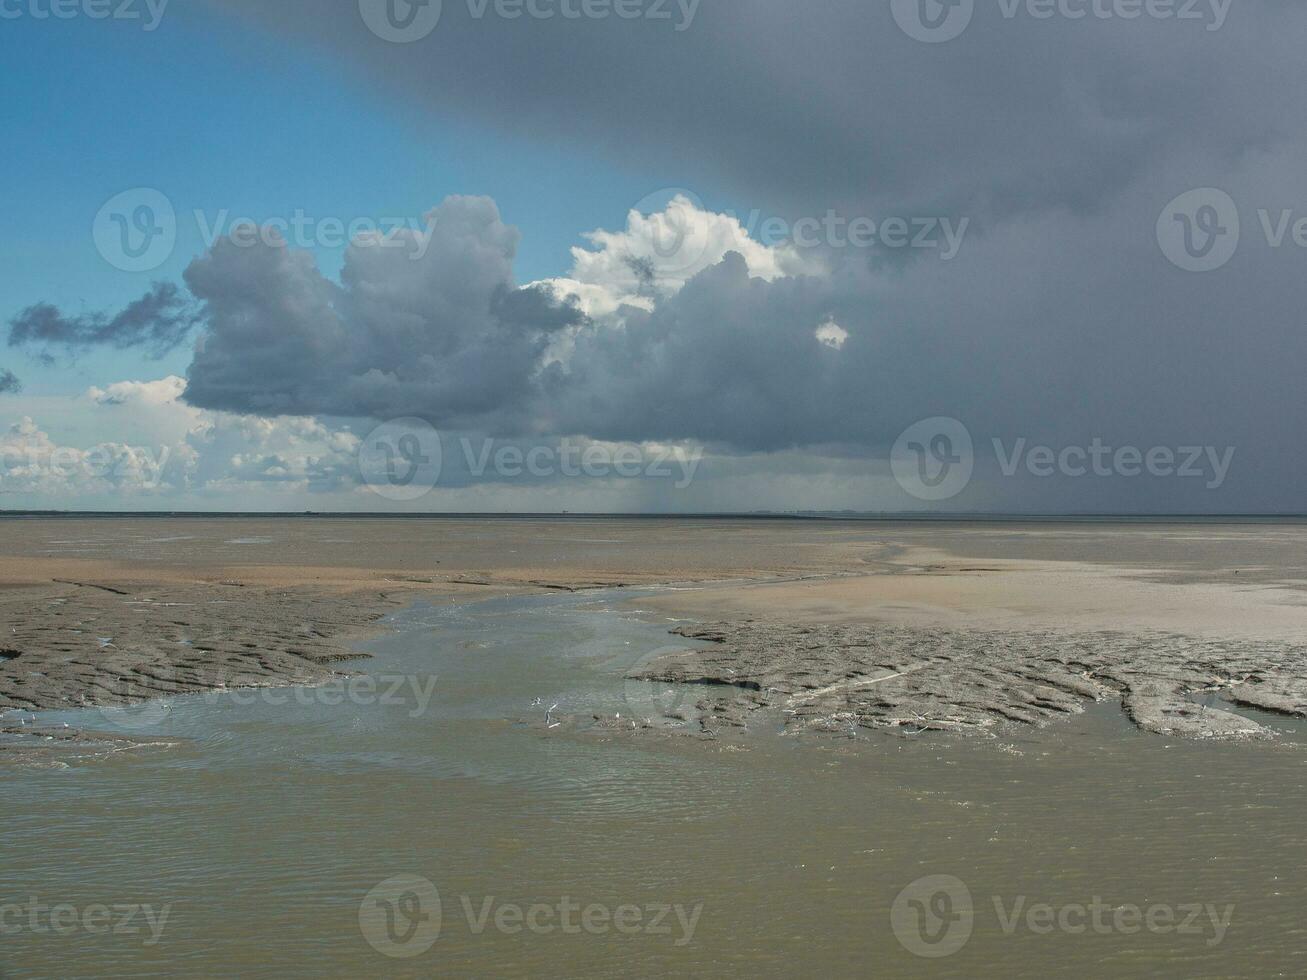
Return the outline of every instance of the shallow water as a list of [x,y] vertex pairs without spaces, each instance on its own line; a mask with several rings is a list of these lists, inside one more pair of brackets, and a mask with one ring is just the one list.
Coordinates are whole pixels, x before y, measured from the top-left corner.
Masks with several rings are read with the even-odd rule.
[[[622,681],[630,666],[669,644],[668,623],[643,621],[611,594],[500,599],[471,605],[418,606],[394,617],[395,633],[369,645],[376,658],[350,665],[378,682],[314,690],[291,689],[185,698],[129,711],[42,716],[43,722],[129,733],[157,744],[128,751],[66,750],[55,767],[1,770],[0,969],[4,976],[618,976],[660,973],[755,976],[803,973],[870,976],[1275,976],[1307,973],[1307,823],[1302,726],[1274,718],[1279,744],[1189,744],[1138,734],[1107,704],[1065,725],[988,740],[802,741],[757,731],[740,744],[545,727],[545,715],[650,714],[681,696]],[[85,914],[99,906],[144,908],[121,929]],[[54,930],[44,906],[71,906],[74,923]]]

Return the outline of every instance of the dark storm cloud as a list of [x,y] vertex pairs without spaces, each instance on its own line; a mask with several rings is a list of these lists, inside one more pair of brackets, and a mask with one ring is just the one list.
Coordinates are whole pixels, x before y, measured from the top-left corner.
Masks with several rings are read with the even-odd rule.
[[[814,332],[833,297],[830,285],[811,278],[783,278],[773,283],[751,277],[743,258],[733,251],[651,312],[628,310],[621,330],[597,326],[579,332],[566,367],[556,367],[543,376],[540,409],[552,414],[550,429],[614,440],[699,439],[757,451],[843,440],[863,441],[868,433],[834,422],[844,400],[851,359],[816,342]],[[866,413],[866,399],[854,399]]]
[[174,283],[158,282],[146,294],[112,316],[100,312],[70,315],[49,304],[36,304],[24,310],[10,321],[9,343],[11,347],[35,348],[48,357],[50,349],[59,348],[74,354],[92,347],[142,348],[157,356],[167,353],[183,341],[198,322],[196,309]]
[[[351,248],[340,283],[323,279],[306,253],[220,244],[186,273],[192,292],[206,303],[207,335],[191,369],[187,399],[200,406],[250,412],[424,417],[439,425],[629,440],[698,439],[745,453],[807,447],[880,461],[903,428],[929,415],[955,416],[974,434],[984,486],[952,503],[958,509],[1301,510],[1295,489],[1307,478],[1300,372],[1307,357],[1307,248],[1270,242],[1265,223],[1307,217],[1307,105],[1296,94],[1307,87],[1307,8],[1295,4],[1237,0],[1217,31],[1210,20],[1002,17],[999,4],[979,3],[969,30],[948,44],[919,44],[897,28],[886,3],[705,2],[687,31],[651,22],[470,18],[463,2],[447,0],[437,31],[416,45],[385,44],[362,25],[357,0],[210,0],[212,5],[336,55],[390,105],[436,120],[457,115],[719,191],[731,200],[789,216],[949,214],[973,227],[954,261],[874,249],[818,249],[830,275],[759,280],[732,254],[648,311],[627,309],[620,325],[587,321],[573,308],[512,284],[517,235],[487,199],[453,199],[441,207],[431,248],[417,261],[404,250]],[[1116,446],[1235,446],[1238,456],[1219,494],[1200,482],[1002,477],[991,442],[1084,446],[1097,437]],[[1167,202],[1193,187],[1227,190],[1242,216],[1241,245],[1226,267],[1205,274],[1180,271],[1160,250],[1154,228]],[[839,349],[818,342],[814,331],[832,317],[849,336]]]
[[4,369],[0,369],[0,393],[16,393],[21,392],[23,385],[19,378],[14,375],[10,370]]
[[[511,265],[518,238],[486,198],[452,198],[431,214],[432,240],[422,260],[415,249],[350,248],[340,284],[323,278],[307,252],[223,241],[186,271],[187,282],[204,307],[207,328],[192,365],[186,400],[201,407],[251,413],[425,418],[445,430],[474,427],[501,434],[575,435],[612,440],[702,440],[722,449],[759,453],[818,447],[826,454],[883,461],[899,432],[919,419],[942,414],[960,419],[976,438],[978,471],[991,479],[969,499],[991,509],[1178,510],[1290,509],[1304,473],[1296,442],[1304,419],[1298,391],[1307,342],[1296,311],[1307,306],[1307,280],[1297,273],[1303,254],[1251,242],[1219,275],[1188,274],[1168,264],[1151,232],[1130,226],[1160,205],[1140,188],[1101,215],[1072,222],[1056,213],[1016,222],[964,249],[950,264],[923,258],[881,273],[848,262],[829,275],[757,279],[733,251],[649,311],[626,308],[620,322],[590,321],[538,288],[514,288]],[[997,438],[1007,449],[1019,445],[1206,446],[1236,449],[1235,466],[1217,494],[1201,481],[1042,480],[998,474]],[[1238,199],[1307,200],[1307,181],[1297,170],[1266,164],[1231,188]],[[838,349],[819,342],[816,330],[833,319],[848,336]]]
[[339,285],[321,276],[308,253],[261,243],[243,246],[226,239],[189,267],[184,276],[193,294],[204,303],[207,332],[190,369],[186,400],[197,407],[263,414],[323,414],[384,418],[417,415],[441,424],[513,425],[530,402],[533,375],[553,334],[583,320],[576,308],[555,302],[545,290],[513,286],[512,263],[520,236],[502,221],[493,200],[453,196],[427,216],[430,239],[425,250],[410,249],[408,241],[351,246]]
[[490,307],[491,311],[501,324],[515,328],[520,331],[546,330],[553,331],[582,324],[586,319],[576,307],[557,301],[549,290],[542,286],[531,286],[519,289],[500,285],[492,295]]
[[437,29],[416,44],[386,44],[364,26],[357,0],[210,0],[211,4],[268,28],[332,49],[394,105],[497,124],[516,134],[579,146],[654,173],[686,174],[763,206],[804,214],[814,210],[932,206],[986,218],[1053,206],[1090,212],[1160,157],[1178,149],[1210,149],[1231,157],[1300,129],[1307,111],[1288,93],[1302,90],[1307,71],[1298,49],[1307,21],[1301,5],[1244,0],[1215,14],[1208,0],[1190,6],[1199,18],[1033,18],[1020,0],[978,3],[966,33],[946,44],[923,44],[899,30],[887,1],[705,0],[687,30],[654,20],[534,18],[473,17],[463,0],[446,0]]

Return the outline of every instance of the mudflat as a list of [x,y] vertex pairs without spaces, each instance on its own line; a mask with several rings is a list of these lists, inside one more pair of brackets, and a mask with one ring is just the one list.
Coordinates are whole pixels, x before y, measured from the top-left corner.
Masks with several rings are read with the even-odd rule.
[[[901,544],[875,574],[824,580],[716,588],[652,599],[644,607],[697,621],[676,631],[714,647],[663,656],[634,674],[638,679],[657,683],[698,685],[704,692],[691,709],[679,704],[673,717],[651,720],[651,728],[682,727],[710,734],[747,730],[753,720],[794,732],[843,733],[882,729],[914,736],[928,730],[987,735],[1006,723],[1040,725],[1079,714],[1094,702],[1117,700],[1137,727],[1156,734],[1195,738],[1271,738],[1273,729],[1232,709],[1237,705],[1288,716],[1307,716],[1307,598],[1295,561],[1271,558],[1285,539],[1225,530],[1207,534],[1177,529],[1165,536],[1154,562],[1119,565],[1067,560],[959,557],[939,547]],[[1038,550],[1039,533],[1026,531],[999,547],[991,538],[977,551]],[[1132,535],[1158,540],[1157,529],[1116,530],[1125,544]]]
[[63,518],[0,520],[0,711],[128,704],[166,695],[239,687],[319,684],[338,674],[337,662],[360,657],[351,647],[380,617],[419,596],[457,601],[552,589],[568,590],[668,582],[837,574],[858,564],[860,550],[876,547],[871,537],[850,543],[838,532],[810,524],[580,520],[485,520]]
[[1307,526],[1298,523],[1007,523],[577,518],[466,519],[238,518],[0,519],[0,711],[130,703],[170,694],[246,686],[313,685],[337,675],[355,640],[383,615],[418,597],[454,603],[543,590],[672,585],[640,607],[678,621],[680,635],[711,641],[709,648],[665,655],[635,672],[644,680],[700,686],[696,709],[650,725],[712,738],[724,728],[746,729],[755,712],[779,712],[787,730],[990,733],[997,725],[1046,725],[1099,700],[1120,699],[1129,717],[1147,731],[1191,737],[1271,737],[1269,728],[1237,712],[1239,704],[1296,716],[1307,710]]

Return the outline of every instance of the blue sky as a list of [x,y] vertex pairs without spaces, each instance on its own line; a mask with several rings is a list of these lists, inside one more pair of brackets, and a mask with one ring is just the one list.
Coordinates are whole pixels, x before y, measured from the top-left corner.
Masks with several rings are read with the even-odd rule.
[[[230,218],[287,219],[298,210],[314,219],[406,218],[416,222],[449,194],[485,194],[497,200],[506,221],[523,232],[516,267],[522,283],[563,273],[582,231],[622,226],[627,209],[656,188],[678,185],[678,175],[614,168],[601,158],[419,111],[380,97],[339,62],[233,21],[175,1],[154,33],[131,22],[21,19],[0,23],[0,63],[5,64],[5,94],[0,110],[9,178],[5,187],[7,225],[23,233],[0,236],[0,260],[10,272],[0,282],[0,310],[6,319],[33,303],[48,302],[68,311],[116,309],[140,295],[154,279],[176,280],[205,246],[203,226],[215,227],[225,210]],[[178,242],[170,260],[150,273],[127,273],[109,266],[96,251],[89,228],[99,208],[116,193],[135,187],[159,188],[173,202],[178,218]],[[28,395],[74,394],[94,383],[185,372],[190,352],[181,348],[159,361],[143,362],[139,351],[93,351],[49,368],[14,351],[3,362],[24,380]],[[323,272],[338,275],[344,248],[313,248]]]
[[[397,44],[367,21],[384,0],[171,0],[158,27],[82,15],[95,0],[71,0],[72,19],[38,18],[51,0],[7,0],[0,8],[5,223],[0,234],[0,313],[10,332],[0,364],[0,506],[17,507],[365,509],[397,503],[370,491],[361,464],[374,429],[414,418],[444,437],[446,468],[420,506],[436,510],[917,510],[1140,513],[1301,511],[1307,456],[1301,452],[1306,247],[1307,105],[1290,95],[1307,86],[1307,7],[1264,0],[1193,6],[1196,16],[1166,15],[1166,5],[1084,18],[967,2],[949,7],[949,37],[912,20],[915,3],[704,0],[700,5],[624,0],[639,16],[510,16],[516,6],[445,1],[435,28]],[[477,464],[490,442],[564,459],[564,440],[702,460],[691,487],[655,478],[522,478]],[[101,256],[91,226],[113,198],[142,187],[164,194],[177,217],[177,243],[159,268],[125,273]],[[420,222],[430,210],[440,218],[417,257],[321,239],[244,247],[222,237],[235,222]],[[1099,445],[1123,450],[1106,474],[1074,464]],[[160,335],[176,345],[155,359],[149,342]],[[772,232],[752,216],[787,219]]]

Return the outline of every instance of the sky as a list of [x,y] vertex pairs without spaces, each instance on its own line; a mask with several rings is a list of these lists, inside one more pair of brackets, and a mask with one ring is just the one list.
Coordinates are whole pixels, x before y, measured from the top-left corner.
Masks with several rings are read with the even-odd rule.
[[0,237],[0,509],[611,512],[1302,513],[1307,266],[1306,7],[1287,0],[698,0],[3,0],[0,4],[6,221]]

